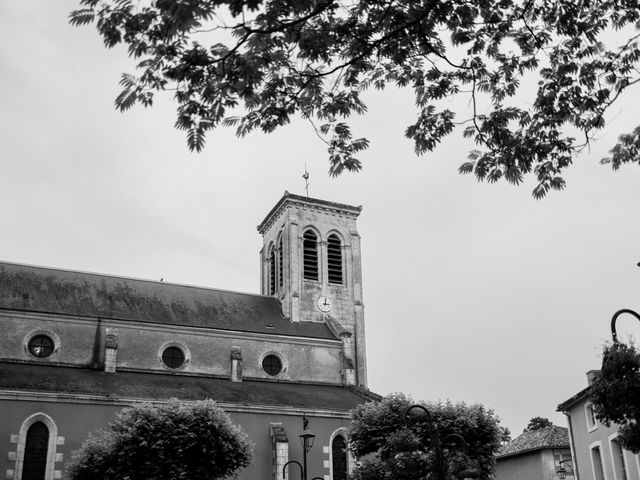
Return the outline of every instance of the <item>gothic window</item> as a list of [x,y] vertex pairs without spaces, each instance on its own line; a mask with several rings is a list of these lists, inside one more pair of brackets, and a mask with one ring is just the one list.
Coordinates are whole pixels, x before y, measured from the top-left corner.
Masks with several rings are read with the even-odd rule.
[[26,441],[24,453],[23,467],[21,480],[44,480],[47,466],[47,454],[49,439],[49,430],[43,422],[38,421],[32,424],[28,430],[26,436]]
[[336,435],[332,442],[332,480],[347,480],[347,446],[344,437],[341,435]]
[[282,235],[280,235],[278,241],[278,284],[281,289],[283,286],[283,242]]
[[184,364],[185,360],[185,355],[183,351],[179,348],[175,346],[170,346],[163,351],[162,356],[162,360],[165,365],[169,368],[174,369],[178,369]]
[[343,284],[342,250],[341,241],[337,234],[332,234],[328,237],[327,248],[327,256],[328,278],[329,283],[336,284]]
[[274,249],[272,248],[270,252],[269,261],[269,294],[271,295],[275,294],[276,290],[276,254]]
[[303,235],[303,278],[309,280],[318,280],[318,258],[317,235],[311,230],[306,230]]
[[272,354],[265,356],[262,362],[262,366],[264,371],[271,376],[275,376],[279,374],[282,370],[282,363],[280,359],[277,355]]
[[29,340],[28,345],[28,349],[31,354],[36,357],[41,358],[45,358],[51,355],[54,349],[54,342],[49,336],[40,334],[35,336]]

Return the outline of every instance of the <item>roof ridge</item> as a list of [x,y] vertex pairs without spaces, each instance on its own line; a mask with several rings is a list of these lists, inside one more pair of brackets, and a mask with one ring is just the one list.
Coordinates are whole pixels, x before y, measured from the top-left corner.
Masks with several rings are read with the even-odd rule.
[[56,272],[73,273],[98,277],[105,277],[114,279],[127,280],[152,284],[163,285],[213,291],[266,298],[275,298],[269,295],[225,289],[181,283],[177,283],[163,280],[154,280],[145,278],[124,276],[115,274],[95,272],[91,271],[47,266],[25,263],[20,263],[0,260],[0,267],[3,265],[9,265],[19,267],[25,267],[43,270],[48,270]]

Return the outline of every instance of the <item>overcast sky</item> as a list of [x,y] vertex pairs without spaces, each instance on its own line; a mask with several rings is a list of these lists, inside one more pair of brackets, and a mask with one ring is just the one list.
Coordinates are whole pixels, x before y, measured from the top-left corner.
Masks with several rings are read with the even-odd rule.
[[[369,95],[370,114],[354,122],[357,136],[367,135],[373,146],[361,157],[365,171],[329,179],[326,149],[306,123],[297,122],[270,135],[256,133],[238,140],[230,129],[215,131],[202,154],[188,153],[183,132],[174,131],[175,111],[168,95],[158,97],[156,107],[117,113],[113,106],[121,73],[134,71],[122,47],[106,51],[93,27],[72,28],[66,16],[78,4],[67,0],[0,0],[0,206],[2,217],[0,260],[150,279],[258,293],[260,237],[255,228],[286,190],[303,195],[305,162],[311,175],[310,196],[364,207],[358,224],[362,239],[365,311],[370,389],[378,393],[407,392],[417,399],[480,402],[490,407],[517,436],[532,416],[543,416],[565,426],[564,416],[555,412],[556,406],[586,386],[585,371],[599,367],[602,343],[609,338],[609,319],[618,308],[640,309],[640,208],[640,166],[627,166],[616,173],[598,163],[619,135],[638,125],[638,95],[629,94],[611,114],[608,132],[566,172],[567,189],[538,202],[531,197],[532,183],[522,186],[478,184],[473,177],[456,174],[469,146],[455,134],[433,153],[417,158],[403,132],[416,116],[410,92],[392,91]],[[640,327],[633,318],[621,318],[619,331],[638,334]]]

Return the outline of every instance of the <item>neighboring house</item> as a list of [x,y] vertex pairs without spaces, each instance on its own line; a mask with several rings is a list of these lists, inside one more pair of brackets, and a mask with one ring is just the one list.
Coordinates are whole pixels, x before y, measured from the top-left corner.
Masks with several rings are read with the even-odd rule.
[[[640,480],[640,457],[622,448],[617,440],[618,429],[614,423],[609,428],[599,422],[589,401],[589,385],[587,387],[558,406],[558,411],[564,412],[567,417],[577,473],[579,480]],[[587,375],[588,385],[592,383],[596,371],[588,371]]]
[[[90,432],[105,427],[123,407],[142,401],[164,402],[173,396],[186,401],[211,398],[218,402],[255,442],[253,463],[237,475],[239,480],[281,480],[283,466],[289,460],[302,461],[301,435],[304,415],[316,437],[308,458],[308,478],[320,477],[326,480],[346,480],[353,463],[347,452],[345,431],[351,408],[378,397],[367,390],[360,246],[356,224],[361,208],[286,193],[258,227],[264,243],[261,252],[261,295],[167,283],[0,262],[0,472],[6,480],[52,480],[66,477],[64,465]],[[287,476],[297,478],[298,470]]]
[[569,437],[567,428],[552,425],[541,429],[525,432],[502,447],[497,456],[495,480],[558,480],[557,472],[563,465],[567,473],[566,478],[573,480],[571,472],[571,455]]

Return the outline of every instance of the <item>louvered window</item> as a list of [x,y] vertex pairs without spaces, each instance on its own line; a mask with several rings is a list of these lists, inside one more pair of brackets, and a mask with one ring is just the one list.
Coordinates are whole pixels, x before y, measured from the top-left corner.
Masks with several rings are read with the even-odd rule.
[[278,284],[281,289],[283,286],[283,240],[281,235],[278,242]]
[[312,230],[307,230],[303,236],[303,259],[304,279],[313,280],[318,280],[318,259],[317,236]]
[[271,295],[275,294],[276,288],[276,258],[275,250],[272,249],[270,254],[269,261],[269,292]]
[[327,249],[328,282],[334,284],[343,284],[342,252],[341,242],[339,236],[332,234],[328,238]]

